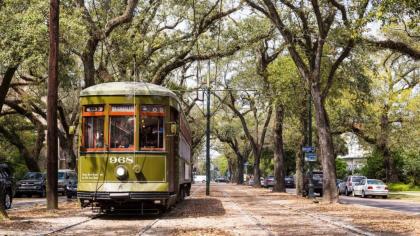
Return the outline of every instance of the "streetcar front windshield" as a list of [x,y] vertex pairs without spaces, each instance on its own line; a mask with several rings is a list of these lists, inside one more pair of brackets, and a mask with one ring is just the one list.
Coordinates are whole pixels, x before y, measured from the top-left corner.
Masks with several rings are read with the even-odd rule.
[[142,150],[164,150],[164,110],[163,106],[149,105],[145,105],[141,107],[140,130],[140,146]]
[[133,148],[134,146],[134,135],[135,117],[131,116],[120,116],[118,117],[110,117],[110,126],[111,148]]

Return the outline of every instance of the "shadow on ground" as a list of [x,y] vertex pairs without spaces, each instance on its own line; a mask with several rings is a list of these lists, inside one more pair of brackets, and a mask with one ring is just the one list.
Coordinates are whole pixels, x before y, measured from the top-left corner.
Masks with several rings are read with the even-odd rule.
[[216,216],[220,216],[225,215],[226,212],[221,201],[219,199],[211,198],[190,198],[192,199],[187,199],[183,202],[176,205],[177,206],[167,214],[166,218],[178,218],[182,217],[186,218],[203,217]]

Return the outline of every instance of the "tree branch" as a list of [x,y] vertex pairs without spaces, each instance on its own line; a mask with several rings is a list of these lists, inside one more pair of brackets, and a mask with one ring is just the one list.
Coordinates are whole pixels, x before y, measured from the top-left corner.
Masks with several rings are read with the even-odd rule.
[[388,49],[399,52],[408,56],[412,58],[416,61],[420,59],[420,52],[416,49],[411,47],[405,43],[401,42],[398,42],[390,40],[383,40],[377,41],[369,39],[364,39],[365,42],[369,44],[380,48],[387,49]]

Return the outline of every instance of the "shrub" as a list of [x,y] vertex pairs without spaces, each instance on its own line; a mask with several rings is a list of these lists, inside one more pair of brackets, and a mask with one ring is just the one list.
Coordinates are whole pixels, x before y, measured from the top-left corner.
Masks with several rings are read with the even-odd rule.
[[409,184],[399,183],[389,183],[388,186],[389,190],[392,191],[408,191],[410,190],[410,186]]

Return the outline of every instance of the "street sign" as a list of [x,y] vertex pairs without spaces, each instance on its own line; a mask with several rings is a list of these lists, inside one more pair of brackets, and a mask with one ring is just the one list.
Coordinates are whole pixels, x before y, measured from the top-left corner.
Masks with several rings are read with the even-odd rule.
[[311,146],[304,146],[303,148],[302,146],[302,151],[306,153],[311,153],[315,152],[315,147]]
[[307,152],[306,154],[305,152],[305,161],[309,162],[313,162],[317,160],[317,158],[316,153],[311,153]]

